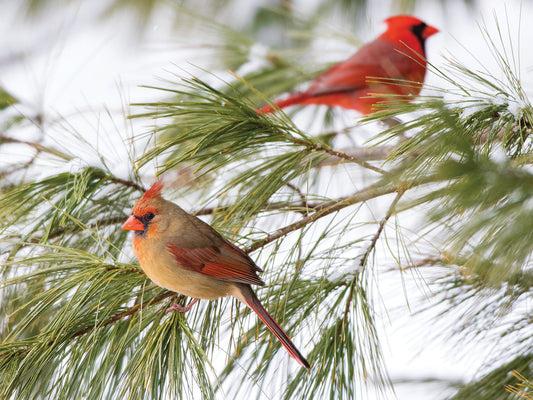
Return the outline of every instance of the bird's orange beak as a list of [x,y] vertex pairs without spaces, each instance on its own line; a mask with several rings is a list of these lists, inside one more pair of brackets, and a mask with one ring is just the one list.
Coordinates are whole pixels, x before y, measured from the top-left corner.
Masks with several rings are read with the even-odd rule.
[[144,226],[142,222],[133,215],[130,215],[130,216],[126,221],[122,227],[122,229],[129,230],[138,231],[142,231],[144,230]]
[[427,25],[424,30],[423,33],[424,39],[426,39],[435,34],[439,32],[439,30],[433,26]]

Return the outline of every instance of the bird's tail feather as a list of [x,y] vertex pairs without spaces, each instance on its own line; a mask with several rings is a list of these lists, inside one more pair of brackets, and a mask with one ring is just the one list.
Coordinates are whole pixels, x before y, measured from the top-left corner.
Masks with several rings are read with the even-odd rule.
[[269,313],[264,308],[251,288],[243,285],[240,289],[242,295],[242,299],[252,310],[256,312],[259,317],[287,350],[292,357],[302,366],[309,370],[310,366],[305,358],[296,347],[287,335]]
[[[290,106],[300,104],[311,97],[305,93],[301,93],[295,94],[285,99],[279,101],[275,103],[280,109]],[[256,111],[261,114],[262,113],[271,113],[277,111],[273,107],[269,105],[264,105]]]

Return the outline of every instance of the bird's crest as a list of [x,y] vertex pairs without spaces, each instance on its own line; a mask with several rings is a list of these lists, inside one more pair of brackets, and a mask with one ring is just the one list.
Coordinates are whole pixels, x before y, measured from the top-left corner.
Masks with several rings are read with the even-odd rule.
[[161,192],[163,188],[163,183],[162,179],[159,179],[145,192],[142,198],[143,200],[156,198],[161,196]]
[[148,212],[158,213],[157,211],[153,206],[154,202],[152,201],[161,197],[161,192],[163,188],[163,183],[161,179],[153,184],[144,194],[140,199],[136,201],[134,206],[131,212],[136,215],[141,216]]
[[386,25],[393,26],[406,26],[408,27],[416,25],[423,23],[423,21],[415,17],[408,15],[397,15],[388,18],[383,21],[384,22],[388,24]]

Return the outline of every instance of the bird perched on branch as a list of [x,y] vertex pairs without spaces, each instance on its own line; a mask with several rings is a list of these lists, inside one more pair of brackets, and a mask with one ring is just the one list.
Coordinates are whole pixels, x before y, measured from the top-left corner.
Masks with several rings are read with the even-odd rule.
[[186,307],[175,304],[166,311],[187,312],[198,299],[212,300],[231,295],[251,308],[279,340],[293,358],[306,369],[310,368],[309,364],[279,325],[261,304],[250,285],[265,286],[257,273],[262,271],[245,252],[224,238],[210,226],[198,218],[189,214],[175,204],[164,199],[161,194],[163,186],[161,181],[157,181],[135,204],[129,217],[122,228],[134,231],[133,248],[142,269],[153,282],[162,287],[195,299]]
[[[425,43],[428,38],[439,31],[435,28],[412,16],[398,15],[386,19],[387,29],[376,39],[360,48],[356,53],[346,60],[335,65],[316,78],[307,90],[276,102],[277,107],[282,108],[294,105],[308,105],[313,104],[335,106],[356,110],[363,114],[369,114],[377,110],[376,104],[384,105],[400,101],[411,101],[414,95],[418,95],[422,87],[427,69]],[[276,110],[269,105],[265,105],[258,110],[259,113],[270,113]]]

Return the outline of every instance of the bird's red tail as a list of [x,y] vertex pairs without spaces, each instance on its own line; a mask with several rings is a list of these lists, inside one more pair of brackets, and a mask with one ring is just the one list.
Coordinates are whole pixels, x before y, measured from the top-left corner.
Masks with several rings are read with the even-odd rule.
[[[301,93],[295,94],[285,99],[279,101],[275,103],[280,109],[290,106],[300,104],[311,97],[310,95],[305,93]],[[275,109],[269,105],[266,105],[258,109],[258,113],[268,113],[275,112]]]
[[249,286],[242,285],[241,292],[246,303],[252,310],[256,312],[259,317],[269,329],[279,340],[293,358],[302,366],[309,370],[310,366],[308,362],[295,346],[287,335],[273,318],[264,308],[255,294]]

